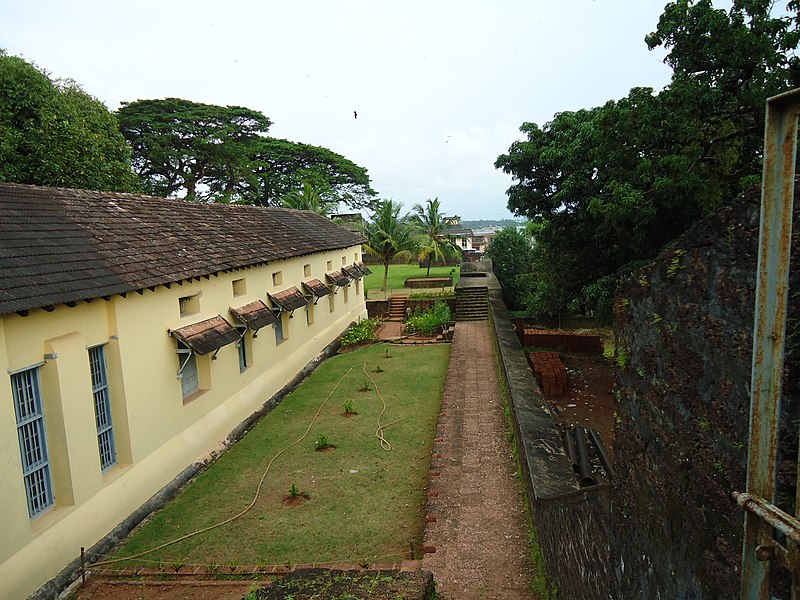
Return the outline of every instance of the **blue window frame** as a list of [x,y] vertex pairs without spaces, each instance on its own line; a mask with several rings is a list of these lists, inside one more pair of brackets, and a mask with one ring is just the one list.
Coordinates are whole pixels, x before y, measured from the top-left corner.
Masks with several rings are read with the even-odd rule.
[[46,440],[45,419],[43,413],[38,371],[38,366],[11,375],[12,390],[23,471],[24,481],[28,505],[29,516],[33,518],[43,512],[54,503],[51,476]]
[[282,343],[285,339],[283,325],[283,311],[278,316],[274,324],[275,332],[276,344]]
[[183,342],[179,342],[177,350],[179,361],[180,374],[182,394],[182,399],[187,400],[193,394],[199,390],[199,376],[196,356],[194,352],[187,346]]
[[247,370],[248,366],[247,339],[246,340],[247,328],[238,326],[236,328],[240,336],[240,338],[236,345],[238,350],[240,374]]
[[104,346],[97,346],[89,349],[89,356],[92,386],[97,430],[98,446],[102,471],[106,470],[117,463],[117,459],[109,392],[106,363],[104,352]]

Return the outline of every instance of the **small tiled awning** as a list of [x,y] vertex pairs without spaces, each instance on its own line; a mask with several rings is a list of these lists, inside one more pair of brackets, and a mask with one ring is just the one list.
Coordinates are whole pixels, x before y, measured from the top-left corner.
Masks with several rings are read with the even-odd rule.
[[345,275],[340,271],[336,271],[326,274],[327,278],[336,285],[342,287],[350,284],[350,278],[346,275]]
[[272,303],[284,311],[292,311],[299,308],[307,306],[308,302],[300,290],[296,287],[293,286],[275,295],[269,295]]
[[312,279],[306,282],[303,282],[303,287],[312,295],[316,298],[321,298],[331,293],[331,289],[327,285],[323,284],[320,280],[316,279]]
[[236,319],[247,326],[251,330],[256,331],[275,322],[276,318],[271,309],[262,300],[257,300],[238,308],[230,308],[230,311]]
[[374,272],[370,269],[364,263],[360,261],[355,263],[355,265],[365,276],[370,275]]
[[342,267],[342,271],[353,280],[359,280],[363,277],[363,273],[355,265],[346,266]]
[[169,331],[171,335],[182,342],[198,355],[204,355],[215,351],[228,344],[238,341],[240,337],[232,325],[221,316],[217,316],[197,323]]

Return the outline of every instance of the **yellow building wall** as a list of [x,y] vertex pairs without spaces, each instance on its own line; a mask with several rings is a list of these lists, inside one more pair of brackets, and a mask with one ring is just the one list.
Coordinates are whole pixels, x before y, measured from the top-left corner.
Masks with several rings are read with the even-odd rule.
[[[229,432],[260,407],[353,322],[367,317],[362,282],[350,284],[347,303],[343,289],[335,293],[333,307],[326,297],[313,307],[313,322],[309,324],[305,308],[296,309],[290,319],[284,314],[284,342],[277,343],[273,325],[261,329],[255,338],[248,332],[249,367],[241,373],[236,343],[222,347],[215,357],[197,356],[201,391],[183,400],[176,341],[167,331],[219,315],[236,325],[229,310],[294,286],[304,292],[300,282],[315,278],[325,282],[325,273],[361,259],[358,245],[342,250],[315,254],[183,283],[81,304],[73,308],[59,306],[53,311],[34,310],[29,316],[7,315],[0,320],[0,365],[10,373],[45,362],[39,369],[55,500],[55,505],[32,520],[28,515],[10,377],[0,377],[0,513],[4,542],[0,547],[0,598],[25,598],[79,555],[81,545],[88,549],[191,463],[221,449]],[[103,473],[99,459],[88,349],[104,343],[118,463]],[[195,295],[196,313],[181,317],[178,299]]]

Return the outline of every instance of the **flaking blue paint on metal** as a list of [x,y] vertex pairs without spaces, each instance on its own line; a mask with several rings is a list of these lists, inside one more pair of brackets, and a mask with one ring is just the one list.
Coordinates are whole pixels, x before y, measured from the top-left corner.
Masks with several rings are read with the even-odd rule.
[[[774,493],[785,331],[793,205],[798,114],[800,110],[800,89],[768,99],[767,107],[758,266],[751,385],[750,439],[748,459],[747,492],[757,495],[771,503],[774,498]],[[758,545],[769,542],[768,531],[758,516],[746,511],[742,563],[741,598],[757,600],[769,598],[769,563],[757,560],[755,551]]]

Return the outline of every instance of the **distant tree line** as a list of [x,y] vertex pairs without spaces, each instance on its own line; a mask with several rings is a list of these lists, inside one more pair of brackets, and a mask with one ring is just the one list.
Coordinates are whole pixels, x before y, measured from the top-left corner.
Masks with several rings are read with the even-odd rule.
[[341,202],[357,210],[369,206],[376,195],[366,169],[326,148],[266,136],[272,121],[259,111],[237,106],[217,106],[173,98],[127,102],[114,114],[73,81],[52,80],[45,71],[0,49],[0,181],[112,191],[136,191],[166,197],[185,197],[192,200],[268,205],[284,205],[329,213]]
[[501,219],[479,219],[477,220],[462,220],[461,225],[466,228],[476,229],[489,228],[497,228],[516,227],[523,224],[525,220]]
[[[627,96],[590,109],[561,112],[546,124],[524,123],[521,128],[527,139],[513,143],[507,153],[498,157],[495,166],[511,176],[514,183],[507,191],[509,210],[536,223],[535,243],[530,247],[527,266],[507,275],[504,285],[513,290],[510,304],[535,316],[549,316],[580,307],[610,318],[614,290],[620,279],[657,254],[661,248],[704,215],[760,181],[766,98],[800,85],[800,62],[795,54],[800,37],[798,1],[787,2],[785,16],[774,16],[773,3],[763,0],[735,0],[730,11],[714,8],[710,0],[677,0],[667,4],[655,31],[644,37],[649,48],[667,48],[666,63],[674,69],[670,84],[662,91],[634,87]],[[493,253],[501,253],[503,240],[496,237],[490,247]]]

